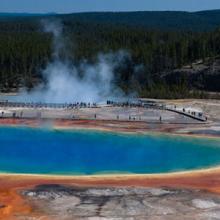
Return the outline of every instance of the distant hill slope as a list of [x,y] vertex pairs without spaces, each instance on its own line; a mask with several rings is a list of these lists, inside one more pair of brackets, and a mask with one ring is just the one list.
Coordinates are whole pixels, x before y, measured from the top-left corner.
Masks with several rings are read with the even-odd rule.
[[117,24],[131,26],[139,26],[151,29],[176,30],[203,31],[208,31],[213,30],[220,27],[220,10],[216,10],[212,11],[204,11],[191,13],[189,12],[167,11],[159,12],[161,11],[143,12],[108,12],[86,13],[78,13],[66,15],[57,15],[57,16],[70,21],[87,22],[91,22],[104,24],[108,23],[109,24]]
[[166,11],[162,12],[158,11],[134,12],[108,12],[86,13],[78,13],[66,15],[56,15],[59,17],[73,21],[84,22],[104,23],[115,24],[119,24],[131,26],[140,26],[152,29],[177,30],[206,31],[214,30],[220,26],[220,10],[212,10],[210,11],[204,11],[189,13],[191,12]]
[[57,13],[49,13],[45,14],[41,13],[14,13],[0,12],[0,17],[26,17],[41,16],[50,15],[54,15]]
[[34,18],[49,17],[58,17],[63,19],[69,22],[76,22],[108,24],[115,25],[138,26],[147,28],[152,29],[175,30],[204,31],[208,31],[213,30],[220,27],[220,10],[211,10],[209,11],[190,12],[172,11],[154,11],[132,12],[90,12],[84,13],[62,14],[49,13],[47,14],[40,14],[18,13],[0,13],[0,19],[14,19],[19,17],[25,19],[33,17]]

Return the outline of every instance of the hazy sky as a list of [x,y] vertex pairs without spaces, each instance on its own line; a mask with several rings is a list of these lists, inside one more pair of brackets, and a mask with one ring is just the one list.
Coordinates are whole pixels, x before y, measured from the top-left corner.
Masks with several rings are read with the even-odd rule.
[[55,12],[66,13],[70,12],[93,11],[127,11],[150,10],[173,10],[192,11],[214,9],[220,9],[220,0],[0,0],[0,12],[42,12],[40,13],[49,12]]

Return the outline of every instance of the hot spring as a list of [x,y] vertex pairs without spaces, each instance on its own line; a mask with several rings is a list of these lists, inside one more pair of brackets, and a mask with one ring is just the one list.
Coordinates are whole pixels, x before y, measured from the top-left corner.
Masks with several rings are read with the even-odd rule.
[[49,129],[18,127],[0,127],[0,171],[10,173],[47,174],[77,175],[112,174],[125,174],[129,173],[136,174],[143,174],[162,173],[192,170],[211,167],[220,165],[220,139],[188,138],[175,136],[155,135],[131,135],[89,131],[68,131]]

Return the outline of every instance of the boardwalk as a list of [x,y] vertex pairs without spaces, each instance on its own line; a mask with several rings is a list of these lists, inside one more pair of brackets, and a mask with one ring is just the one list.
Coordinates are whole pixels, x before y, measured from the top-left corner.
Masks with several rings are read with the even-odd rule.
[[202,113],[198,113],[194,111],[185,111],[184,107],[183,109],[177,109],[169,107],[166,107],[166,110],[169,111],[177,113],[185,116],[188,117],[192,118],[199,121],[205,122],[207,121],[207,117],[203,115],[205,114]]
[[88,119],[101,120],[144,121],[152,123],[190,123],[205,122],[207,117],[197,113],[184,111],[184,108],[180,109],[175,108],[174,106],[170,106],[154,102],[113,102],[108,100],[106,104],[86,103],[36,103],[32,102],[26,103],[22,102],[18,102],[0,101],[0,117],[5,118],[30,118],[53,119]]

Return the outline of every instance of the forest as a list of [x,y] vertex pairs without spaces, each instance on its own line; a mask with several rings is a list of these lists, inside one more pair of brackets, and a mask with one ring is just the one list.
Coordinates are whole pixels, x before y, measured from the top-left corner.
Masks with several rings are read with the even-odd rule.
[[204,12],[191,13],[177,12],[146,12],[124,13],[86,13],[65,15],[47,14],[49,15],[4,14],[0,14],[0,92],[15,92],[22,87],[32,88],[43,80],[41,73],[47,64],[52,58],[52,35],[43,31],[41,25],[41,19],[59,19],[63,25],[64,29],[64,35],[67,40],[68,59],[76,64],[85,59],[90,62],[94,62],[95,57],[100,53],[116,52],[120,50],[127,51],[130,55],[122,66],[115,71],[115,83],[128,93],[135,91],[141,97],[164,98],[219,98],[220,88],[220,56],[220,11],[208,11]]

